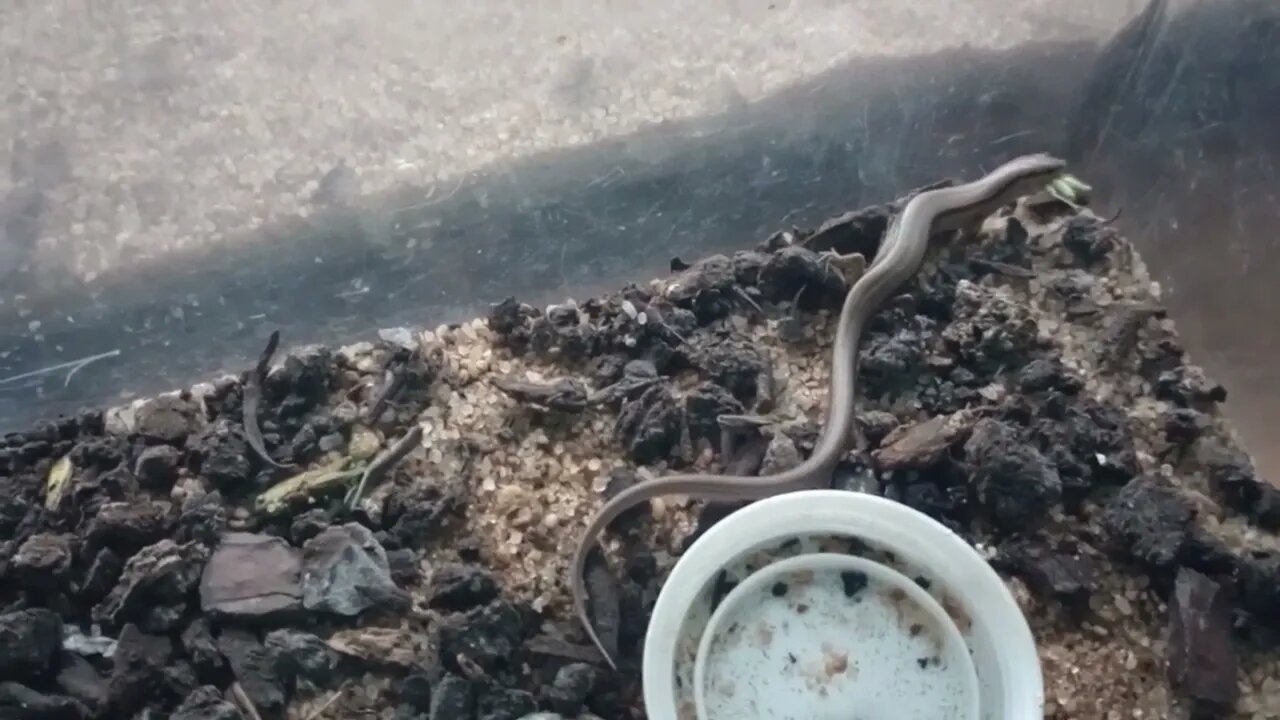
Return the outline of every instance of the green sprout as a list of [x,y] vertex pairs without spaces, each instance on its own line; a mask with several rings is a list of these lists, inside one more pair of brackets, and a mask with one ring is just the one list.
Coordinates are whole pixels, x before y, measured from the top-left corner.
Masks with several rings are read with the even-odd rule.
[[1092,191],[1092,187],[1070,174],[1063,174],[1049,184],[1046,191],[1049,196],[1075,209],[1088,204],[1089,196]]

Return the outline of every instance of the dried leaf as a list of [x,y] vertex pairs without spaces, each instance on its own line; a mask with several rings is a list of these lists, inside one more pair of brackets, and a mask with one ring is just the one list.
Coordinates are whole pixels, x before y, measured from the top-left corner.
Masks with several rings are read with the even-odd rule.
[[60,458],[52,465],[47,476],[46,485],[45,503],[46,509],[52,511],[57,509],[68,486],[73,473],[74,467],[68,454]]
[[884,439],[880,448],[873,453],[878,465],[884,470],[911,469],[925,469],[941,459],[951,446],[966,437],[978,418],[978,414],[970,410],[962,410],[952,414],[937,416],[925,421],[897,428]]
[[254,505],[258,512],[270,515],[280,514],[288,510],[292,505],[304,503],[312,498],[335,492],[362,475],[363,467],[344,469],[351,462],[350,458],[342,458],[328,465],[298,474],[276,484],[259,495]]
[[387,628],[367,627],[339,631],[329,638],[328,645],[337,652],[372,663],[393,665],[406,668],[414,668],[426,663],[433,653],[430,641],[426,636],[402,628]]

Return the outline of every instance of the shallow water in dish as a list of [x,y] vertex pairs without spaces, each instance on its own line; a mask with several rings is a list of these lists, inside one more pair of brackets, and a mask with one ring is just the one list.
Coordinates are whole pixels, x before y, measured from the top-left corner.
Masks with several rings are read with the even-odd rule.
[[[706,584],[698,598],[688,609],[681,627],[674,673],[679,706],[686,711],[680,718],[693,718],[694,696],[694,669],[699,644],[715,611],[731,591],[758,571],[775,563],[806,554],[817,553],[839,553],[868,559],[915,579],[922,587],[927,587],[934,598],[946,606],[950,601],[946,592],[930,574],[885,549],[858,536],[836,533],[800,534],[784,539],[770,541],[743,552],[724,565],[721,573]],[[962,636],[968,629],[967,625],[961,628]]]
[[[758,572],[728,594],[712,621],[712,637],[704,639],[705,665],[699,678],[705,691],[701,700],[704,720],[742,717],[850,720],[927,718],[933,720],[976,717],[977,686],[972,663],[960,634],[941,607],[910,579],[885,566],[847,556],[811,555],[784,561]],[[813,559],[834,561],[812,567]]]

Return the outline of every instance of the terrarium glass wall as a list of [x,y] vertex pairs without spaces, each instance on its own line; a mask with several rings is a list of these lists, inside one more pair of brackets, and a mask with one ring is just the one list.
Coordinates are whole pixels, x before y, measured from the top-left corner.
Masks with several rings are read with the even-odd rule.
[[909,3],[823,1],[450,3],[440,0],[45,3],[16,0],[0,5],[0,421],[6,431],[87,405],[109,405],[245,367],[276,328],[287,345],[365,340],[385,326],[436,324],[468,317],[509,294],[534,303],[581,296],[665,270],[671,258],[745,247],[780,228],[807,225],[947,175],[971,175],[1015,154],[1045,149],[1071,158],[1076,174],[1095,185],[1098,206],[1135,240],[1169,291],[1170,307],[1194,356],[1233,389],[1228,404],[1263,468],[1280,469],[1280,449],[1266,429],[1279,420],[1280,301],[1267,285],[1279,268],[1275,161],[1280,151],[1280,7],[1268,0],[1178,1],[919,0]]

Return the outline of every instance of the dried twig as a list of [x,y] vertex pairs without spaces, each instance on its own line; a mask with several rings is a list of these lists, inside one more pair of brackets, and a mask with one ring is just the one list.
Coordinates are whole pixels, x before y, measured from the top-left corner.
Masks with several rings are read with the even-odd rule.
[[385,475],[389,472],[413,449],[419,445],[422,437],[422,427],[416,424],[407,434],[373,460],[365,470],[358,484],[347,497],[347,509],[355,509],[369,484],[377,485]]
[[366,423],[372,423],[380,416],[393,396],[397,393],[404,384],[406,373],[403,363],[397,363],[385,369],[383,381],[373,397],[364,415]]
[[334,691],[324,704],[314,710],[306,716],[305,720],[316,720],[328,710],[345,692],[350,681],[346,681],[335,691]]
[[240,707],[242,714],[250,720],[262,720],[262,718],[253,702],[238,681],[234,681],[231,685],[230,690],[237,703]]
[[267,453],[258,423],[257,415],[262,396],[262,388],[270,362],[279,343],[279,331],[273,331],[254,369],[250,372],[243,389],[243,423],[247,442],[262,461],[276,468],[286,469],[292,466],[279,464]]
[[757,302],[740,286],[735,284],[732,287],[736,295],[741,299],[761,317],[765,317],[765,312]]

